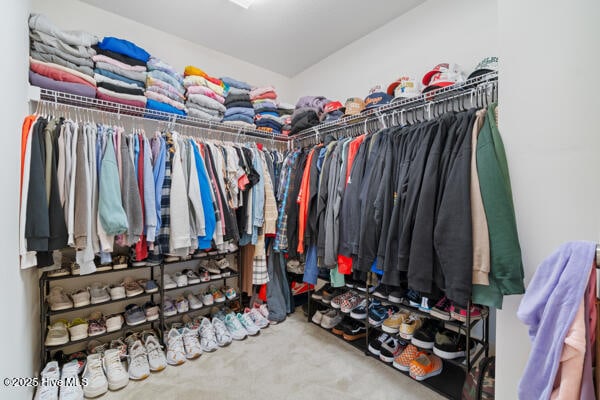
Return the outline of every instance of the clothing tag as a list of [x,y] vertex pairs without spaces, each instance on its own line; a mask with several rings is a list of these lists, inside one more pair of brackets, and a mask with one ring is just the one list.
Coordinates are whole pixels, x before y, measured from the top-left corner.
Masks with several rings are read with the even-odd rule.
[[421,306],[423,308],[428,309],[429,307],[428,298],[426,297],[422,297]]

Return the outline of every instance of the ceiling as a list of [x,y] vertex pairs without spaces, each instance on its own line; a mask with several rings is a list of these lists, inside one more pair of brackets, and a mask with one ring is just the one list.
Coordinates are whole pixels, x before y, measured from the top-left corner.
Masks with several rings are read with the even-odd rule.
[[155,28],[178,36],[288,77],[292,77],[331,54],[424,2],[426,0],[258,0],[247,10],[227,0],[170,0],[166,2],[162,0],[81,0],[87,3]]

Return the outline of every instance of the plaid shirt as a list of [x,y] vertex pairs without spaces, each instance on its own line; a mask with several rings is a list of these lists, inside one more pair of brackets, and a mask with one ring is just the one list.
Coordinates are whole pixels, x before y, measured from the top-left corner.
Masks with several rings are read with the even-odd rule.
[[284,252],[288,249],[287,232],[287,220],[288,216],[285,212],[288,199],[290,178],[291,172],[292,169],[300,152],[296,151],[289,156],[286,161],[281,173],[280,186],[279,192],[280,198],[280,206],[278,212],[279,212],[277,226],[277,232],[273,248],[276,251]]
[[171,180],[171,162],[172,154],[170,151],[172,145],[167,142],[166,143],[165,176],[161,191],[161,200],[160,204],[161,210],[161,226],[156,239],[156,243],[160,254],[167,254],[169,251],[170,225],[170,202]]

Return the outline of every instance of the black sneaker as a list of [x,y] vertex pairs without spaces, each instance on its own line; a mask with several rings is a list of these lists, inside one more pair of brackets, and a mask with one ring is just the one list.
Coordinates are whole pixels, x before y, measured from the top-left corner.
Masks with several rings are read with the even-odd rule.
[[151,252],[146,260],[146,265],[151,266],[156,266],[160,265],[163,261],[163,256],[160,254],[154,254],[152,251],[152,254]]
[[384,299],[388,299],[388,297],[390,293],[389,287],[387,285],[381,284],[375,288],[373,292],[373,295],[380,298]]
[[337,296],[346,292],[345,288],[333,288],[329,287],[331,288],[322,292],[322,297],[321,301],[326,304],[330,304],[332,299]]
[[365,324],[354,320],[350,319],[350,324],[346,326],[343,332],[343,338],[348,341],[352,341],[360,339],[366,337],[366,328]]
[[330,284],[328,283],[323,286],[323,287],[316,291],[312,293],[311,297],[314,299],[321,300],[323,299],[323,293],[327,292],[331,292],[332,288]]
[[387,333],[380,333],[377,331],[372,331],[376,334],[372,336],[370,335],[372,338],[369,342],[368,348],[369,352],[375,355],[379,356],[380,354],[381,348],[384,342],[386,342],[391,336]]
[[[455,332],[447,330],[442,330],[435,334],[435,343],[433,349],[434,354],[444,359],[454,359],[464,357],[466,356],[466,337]],[[469,347],[472,351],[475,347],[475,341],[471,339]]]
[[440,322],[436,320],[432,319],[426,319],[423,324],[414,334],[411,340],[412,344],[420,348],[428,349],[432,349],[434,346],[436,334],[440,328]]
[[344,316],[342,320],[333,328],[332,329],[332,333],[341,336],[345,331],[354,321],[350,318],[348,316]]
[[408,304],[405,297],[406,295],[406,290],[403,289],[399,287],[388,287],[389,292],[388,293],[388,298],[387,296],[388,301],[393,302],[399,304]]
[[419,292],[412,289],[409,289],[406,294],[405,297],[408,301],[410,306],[415,307],[419,307],[421,304],[422,297],[420,293]]
[[345,277],[345,286],[349,288],[354,288],[356,283],[356,282],[350,275]]

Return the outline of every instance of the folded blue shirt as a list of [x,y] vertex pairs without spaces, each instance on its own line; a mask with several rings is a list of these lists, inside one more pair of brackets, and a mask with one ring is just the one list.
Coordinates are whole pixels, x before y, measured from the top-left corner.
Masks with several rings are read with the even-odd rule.
[[245,115],[249,117],[250,118],[254,118],[255,113],[253,109],[249,108],[237,107],[233,107],[231,108],[227,108],[227,109],[224,115],[225,117],[237,114]]
[[113,51],[147,63],[151,55],[143,49],[131,42],[126,40],[113,37],[104,37],[102,41],[97,44],[100,49]]
[[146,108],[152,110],[159,111],[185,116],[186,114],[184,111],[165,103],[156,101],[152,99],[147,99],[146,106]]
[[94,71],[96,73],[103,76],[121,81],[126,83],[135,84],[135,85],[140,87],[141,88],[145,88],[145,82],[143,82],[131,79],[104,69],[95,68]]
[[244,82],[236,80],[236,79],[228,77],[222,77],[221,80],[222,81],[228,86],[246,90],[252,90],[252,87],[248,84]]
[[280,116],[278,112],[274,111],[259,111],[261,112],[256,112],[256,115],[269,115],[273,116],[278,117]]
[[222,122],[233,121],[241,121],[246,122],[250,124],[254,124],[254,119],[244,114],[235,114],[223,118]]

